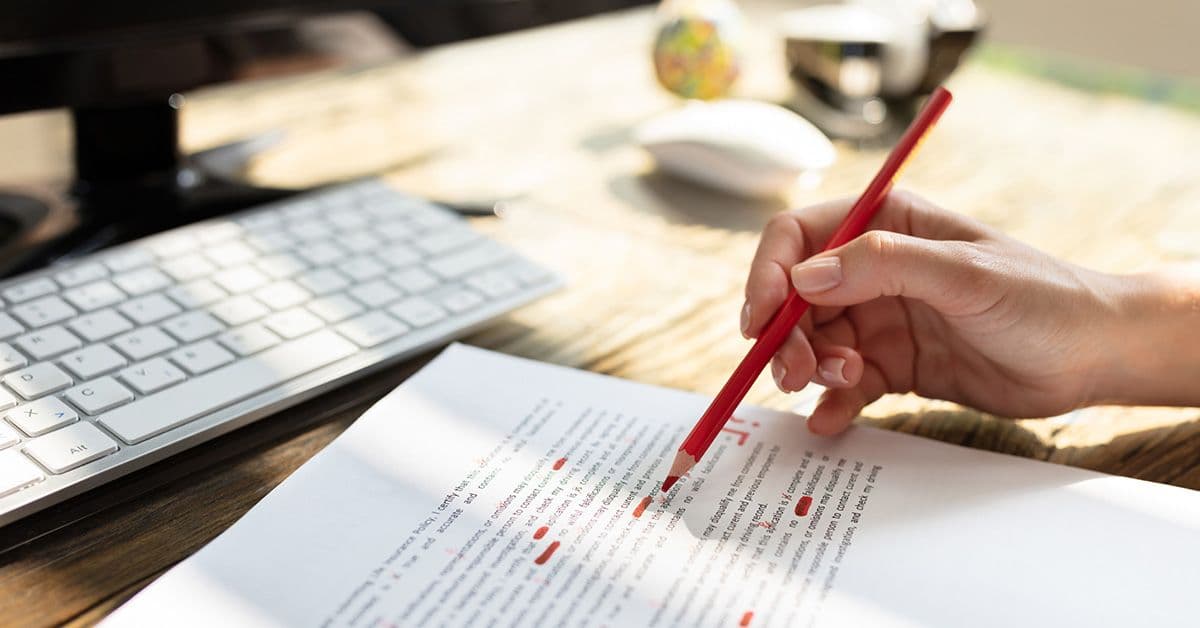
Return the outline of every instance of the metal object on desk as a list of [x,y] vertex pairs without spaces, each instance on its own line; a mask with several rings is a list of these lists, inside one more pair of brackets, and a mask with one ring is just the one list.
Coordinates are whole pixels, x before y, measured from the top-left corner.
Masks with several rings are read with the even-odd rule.
[[779,30],[784,39],[787,68],[798,91],[790,105],[827,133],[837,137],[864,140],[882,138],[906,126],[923,98],[950,75],[982,30],[985,19],[972,0],[943,0],[933,5],[911,0],[900,2],[861,0],[848,4],[822,5],[788,12],[781,18]]

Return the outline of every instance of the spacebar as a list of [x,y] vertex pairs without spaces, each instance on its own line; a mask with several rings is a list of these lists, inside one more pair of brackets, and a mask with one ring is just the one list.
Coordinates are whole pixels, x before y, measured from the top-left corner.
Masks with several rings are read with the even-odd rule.
[[323,330],[274,347],[239,362],[212,371],[99,416],[97,421],[128,444],[135,444],[184,424],[188,422],[353,354],[358,347],[332,331]]

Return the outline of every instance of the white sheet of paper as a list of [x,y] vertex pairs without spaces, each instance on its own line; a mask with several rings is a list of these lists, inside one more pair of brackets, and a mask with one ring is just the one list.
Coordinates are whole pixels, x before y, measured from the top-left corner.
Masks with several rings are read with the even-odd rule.
[[1014,626],[1193,626],[1200,620],[1200,492],[963,448],[887,431],[859,427],[837,440],[810,436],[796,415],[744,407],[698,468],[676,486],[666,504],[656,501],[635,517],[642,496],[656,494],[670,457],[708,401],[702,397],[454,345],[383,400],[213,542],[157,580],[108,619],[107,626],[191,625],[383,626],[414,625],[529,626]]

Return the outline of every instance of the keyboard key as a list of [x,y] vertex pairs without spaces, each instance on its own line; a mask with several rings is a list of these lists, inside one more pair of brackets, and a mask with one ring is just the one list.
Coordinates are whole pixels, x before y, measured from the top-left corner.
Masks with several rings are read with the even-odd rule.
[[19,402],[18,398],[6,389],[0,386],[0,410],[7,409],[16,406]]
[[427,253],[432,255],[444,253],[465,246],[482,238],[481,234],[464,226],[444,230],[439,233],[427,235],[414,241],[416,246]]
[[7,372],[22,367],[27,366],[29,362],[26,357],[7,343],[0,343],[0,373]]
[[1,421],[0,422],[0,450],[19,443],[20,441],[20,436],[15,428]]
[[155,268],[145,268],[113,276],[112,280],[118,287],[131,295],[136,296],[156,291],[171,285],[172,281],[168,276]]
[[104,414],[96,420],[127,443],[135,444],[202,416],[354,354],[359,350],[354,344],[329,330],[322,330],[304,337],[278,345],[260,353],[251,359],[238,361],[187,381],[154,395],[148,396]]
[[81,285],[107,276],[107,270],[101,265],[97,263],[80,264],[57,273],[55,276],[59,283],[68,288]]
[[263,323],[267,328],[285,338],[295,338],[316,330],[324,326],[321,319],[301,307],[276,313],[264,319]]
[[336,228],[342,231],[351,231],[359,229],[365,226],[369,218],[351,207],[343,207],[327,215],[326,220]]
[[30,436],[39,436],[78,420],[78,413],[55,396],[49,396],[16,407],[6,413],[8,420],[18,427],[26,434]]
[[126,299],[125,295],[110,282],[105,280],[99,280],[67,291],[62,294],[74,306],[85,311],[89,311],[108,306]]
[[185,308],[191,309],[201,307],[220,300],[226,297],[227,293],[210,280],[206,279],[199,279],[181,285],[175,286],[167,290],[165,294]]
[[221,267],[232,267],[246,263],[258,257],[258,253],[251,247],[239,241],[233,240],[209,248],[204,253],[207,258]]
[[0,497],[6,496],[44,480],[44,474],[40,468],[19,451],[15,450],[0,452]]
[[117,443],[89,422],[79,422],[28,442],[24,446],[26,453],[35,459],[54,474],[61,474],[115,452],[118,448]]
[[233,294],[248,292],[266,284],[269,280],[265,274],[250,266],[245,265],[217,272],[212,278],[220,287]]
[[354,298],[371,308],[377,308],[398,299],[403,296],[402,292],[383,280],[376,280],[352,288],[348,293]]
[[157,327],[145,327],[127,333],[115,338],[112,343],[117,349],[134,361],[142,360],[177,346],[177,342]]
[[233,222],[219,222],[201,226],[196,232],[196,236],[203,245],[213,245],[234,238],[239,237],[244,231],[241,226]]
[[350,320],[337,326],[336,330],[360,346],[366,348],[371,347],[400,336],[411,329],[408,326],[381,312],[373,312]]
[[533,264],[522,261],[510,266],[505,269],[525,285],[534,285],[542,283],[552,276],[544,269]]
[[171,360],[188,372],[194,375],[200,374],[229,363],[234,360],[233,354],[211,341],[203,341],[178,349],[170,354]]
[[347,250],[359,252],[374,251],[383,244],[383,241],[378,237],[366,231],[358,231],[340,235],[337,238],[338,244]]
[[401,241],[406,240],[412,237],[416,234],[416,230],[407,221],[401,220],[391,220],[375,227],[375,231],[390,241]]
[[64,372],[56,366],[50,363],[43,362],[15,371],[3,376],[3,382],[10,388],[26,399],[34,399],[69,387],[72,383],[71,378]]
[[465,283],[475,289],[490,297],[495,298],[506,296],[520,289],[520,283],[503,271],[489,271],[467,279]]
[[287,309],[308,301],[312,296],[309,292],[290,281],[280,281],[268,285],[255,291],[254,296],[269,307],[277,311]]
[[256,323],[251,323],[226,332],[217,337],[218,342],[241,356],[248,356],[280,343],[280,338],[260,324]]
[[104,263],[112,272],[117,273],[128,271],[143,265],[149,264],[154,261],[154,256],[150,251],[142,249],[126,249],[111,254],[104,258]]
[[431,274],[426,271],[419,268],[413,268],[401,272],[390,278],[392,282],[410,294],[419,294],[439,285],[440,281]]
[[3,292],[3,297],[10,302],[14,303],[18,303],[30,300],[34,298],[51,294],[57,291],[57,286],[51,279],[45,278],[39,278],[33,280],[22,282],[7,288]]
[[297,222],[287,229],[288,234],[297,239],[303,241],[319,241],[327,238],[331,236],[333,232],[332,226],[322,221],[313,219]]
[[320,242],[318,243],[310,244],[296,250],[296,252],[311,264],[318,266],[323,266],[335,263],[343,259],[347,256],[347,252],[336,246],[327,242]]
[[487,269],[509,258],[508,250],[492,242],[486,243],[466,249],[462,251],[427,261],[425,265],[438,275],[447,279],[457,279],[477,270]]
[[126,388],[111,377],[102,377],[95,380],[81,384],[68,390],[65,395],[69,401],[89,415],[96,415],[133,400],[133,394]]
[[271,311],[264,305],[248,295],[230,298],[210,306],[207,310],[229,326],[237,326],[259,318],[267,314]]
[[446,311],[437,305],[421,297],[410,297],[388,308],[388,312],[414,327],[422,327],[447,317]]
[[167,233],[153,238],[145,243],[151,251],[160,258],[166,260],[180,257],[199,246],[198,240],[192,235],[185,233]]
[[166,260],[161,263],[162,270],[179,282],[184,282],[206,276],[216,271],[218,266],[199,254],[190,254],[175,258]]
[[119,306],[119,310],[139,325],[145,325],[159,321],[182,311],[181,307],[161,294],[152,294],[131,300]]
[[17,337],[14,342],[22,350],[36,360],[44,360],[59,354],[81,347],[82,341],[61,326],[54,325]]
[[5,313],[0,312],[0,339],[12,337],[24,331],[24,327],[9,315]]
[[329,323],[334,323],[354,316],[364,311],[364,307],[356,301],[344,295],[339,294],[316,298],[305,306],[311,311]]
[[448,310],[455,313],[463,312],[478,306],[484,302],[484,298],[479,294],[473,291],[465,289],[455,289],[439,296],[439,303]]
[[268,210],[264,211],[259,211],[241,217],[236,220],[244,228],[253,231],[268,228],[272,228],[276,226],[281,222],[282,218],[279,212],[274,210]]
[[29,327],[41,327],[62,321],[74,316],[76,312],[71,306],[57,296],[48,296],[13,307],[10,312],[19,320]]
[[329,269],[317,269],[297,276],[295,280],[298,284],[316,295],[322,295],[334,292],[340,291],[350,285],[349,280],[341,274]]
[[122,370],[119,374],[121,379],[143,395],[150,394],[184,380],[186,376],[182,370],[162,358],[155,358]]
[[84,337],[89,342],[95,342],[133,328],[134,325],[111,309],[105,309],[78,317],[67,324],[70,329]]
[[421,228],[428,229],[437,229],[442,228],[449,224],[456,224],[460,222],[460,218],[447,210],[424,203],[421,206],[417,207],[409,217],[409,220],[415,225]]
[[352,279],[356,281],[364,281],[381,275],[385,273],[387,269],[384,265],[369,256],[362,256],[354,257],[338,266],[338,270]]
[[289,253],[277,253],[260,259],[254,264],[258,269],[274,279],[284,279],[289,278],[307,269],[308,265],[297,255]]
[[77,379],[86,380],[124,366],[128,363],[126,359],[110,347],[103,344],[94,344],[63,356],[60,360],[63,366],[74,375]]
[[248,235],[245,240],[248,244],[263,253],[271,253],[283,251],[293,247],[297,244],[297,240],[283,231],[272,231],[268,232],[261,232]]
[[388,244],[376,250],[376,257],[383,261],[393,268],[401,268],[410,266],[420,261],[423,257],[417,250],[412,247],[401,244]]
[[192,342],[223,331],[225,326],[208,313],[203,311],[190,311],[165,321],[162,326],[167,332],[183,342]]

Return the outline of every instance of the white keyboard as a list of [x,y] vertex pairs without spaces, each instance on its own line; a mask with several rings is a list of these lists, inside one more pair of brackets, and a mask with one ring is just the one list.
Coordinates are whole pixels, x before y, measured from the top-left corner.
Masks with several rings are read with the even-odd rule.
[[559,278],[469,228],[465,221],[444,208],[401,194],[379,181],[369,180],[331,188],[228,217],[182,227],[0,283],[0,526],[303,400],[347,380],[442,343],[558,287]]

